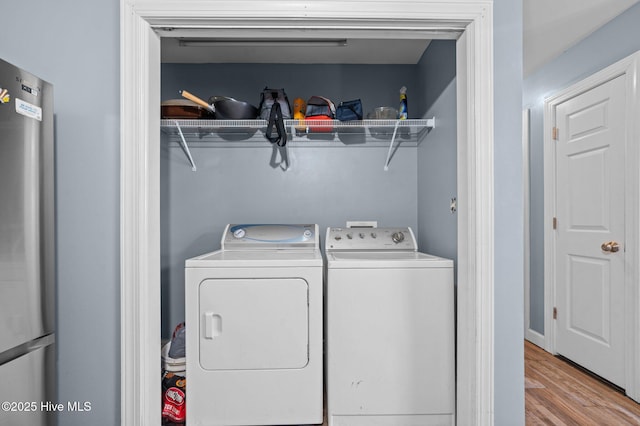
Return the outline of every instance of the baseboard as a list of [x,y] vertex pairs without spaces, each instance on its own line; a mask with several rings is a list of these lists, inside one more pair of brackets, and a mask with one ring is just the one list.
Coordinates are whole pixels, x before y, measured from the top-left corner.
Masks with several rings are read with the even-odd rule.
[[545,339],[544,335],[536,331],[531,329],[527,329],[525,333],[525,339],[530,342],[546,350]]

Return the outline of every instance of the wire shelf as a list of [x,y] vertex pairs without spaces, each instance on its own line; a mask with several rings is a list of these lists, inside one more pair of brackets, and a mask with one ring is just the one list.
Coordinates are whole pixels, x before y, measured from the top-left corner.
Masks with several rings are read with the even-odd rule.
[[[418,146],[430,129],[435,128],[435,118],[429,119],[379,120],[340,121],[336,120],[283,120],[289,136],[286,147],[330,147],[343,146],[378,147],[389,145],[384,170],[388,169],[394,146]],[[268,124],[266,120],[181,120],[161,119],[161,131],[169,136],[170,140],[180,145],[184,151],[194,171],[196,171],[196,166],[188,145],[215,147],[265,147],[270,145],[264,135]]]
[[[339,121],[335,120],[284,120],[285,127],[290,136],[291,142],[309,139],[319,139],[327,141],[340,141],[341,136],[360,135],[366,137],[364,143],[371,142],[387,142],[397,128],[398,135],[406,142],[419,143],[426,134],[435,124],[435,118],[428,119]],[[180,137],[180,131],[192,142],[224,142],[230,139],[226,136],[231,136],[235,142],[248,141],[253,146],[255,141],[250,141],[258,131],[265,132],[268,124],[266,120],[183,120],[161,119],[161,131],[170,136]]]

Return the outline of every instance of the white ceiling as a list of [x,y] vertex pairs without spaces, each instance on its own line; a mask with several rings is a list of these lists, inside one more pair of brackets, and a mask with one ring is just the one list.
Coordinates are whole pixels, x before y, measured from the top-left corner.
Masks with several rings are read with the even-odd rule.
[[[320,46],[307,47],[289,46],[213,46],[187,47],[179,45],[177,34],[167,33],[162,34],[162,61],[180,63],[232,62],[327,63],[379,63],[416,64],[429,43],[429,34],[423,34],[418,37],[403,35],[394,40],[382,40],[356,34],[350,34],[345,46],[336,47]],[[562,53],[640,0],[523,0],[523,72],[525,77]],[[306,38],[322,37],[327,38],[327,34],[314,35],[309,32],[303,32],[297,35]],[[454,38],[456,34],[440,35],[438,38]]]
[[525,77],[529,75],[543,65],[558,56],[584,38],[640,0],[524,0],[523,5],[523,56],[523,72]]

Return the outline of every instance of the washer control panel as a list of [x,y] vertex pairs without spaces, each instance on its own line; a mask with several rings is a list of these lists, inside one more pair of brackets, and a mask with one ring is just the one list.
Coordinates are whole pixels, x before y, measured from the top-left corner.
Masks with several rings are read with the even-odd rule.
[[356,251],[379,250],[392,250],[417,251],[417,243],[410,227],[384,228],[352,228],[330,227],[327,231],[325,246],[327,250],[347,250]]

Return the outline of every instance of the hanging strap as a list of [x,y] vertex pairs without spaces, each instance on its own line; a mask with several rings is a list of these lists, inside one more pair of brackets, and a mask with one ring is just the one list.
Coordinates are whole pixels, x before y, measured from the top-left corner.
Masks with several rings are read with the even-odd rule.
[[[267,127],[265,136],[271,143],[275,143],[279,146],[284,147],[287,141],[287,135],[286,130],[284,124],[282,112],[280,104],[275,100],[271,109]],[[274,129],[276,130],[278,136],[272,136]]]

